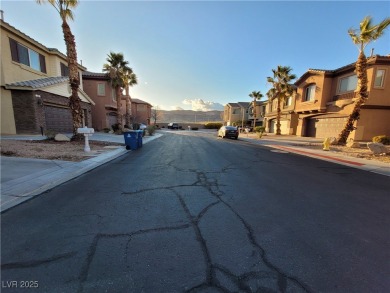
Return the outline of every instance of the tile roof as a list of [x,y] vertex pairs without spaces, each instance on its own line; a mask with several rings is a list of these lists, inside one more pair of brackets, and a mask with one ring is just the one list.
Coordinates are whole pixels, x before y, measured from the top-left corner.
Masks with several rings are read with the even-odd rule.
[[234,107],[239,107],[239,104],[237,103],[228,103],[227,105]]
[[100,77],[109,78],[108,74],[106,73],[99,73],[87,71],[85,71],[82,73],[83,77]]
[[5,85],[6,88],[13,88],[17,87],[20,88],[33,89],[37,89],[50,86],[53,85],[69,81],[69,78],[66,76],[58,76],[56,77],[49,77],[31,80],[16,82],[8,84]]
[[238,102],[237,104],[242,107],[247,108],[245,107],[249,107],[250,103],[251,102]]
[[151,104],[142,100],[134,98],[130,99],[132,100],[132,102],[143,104],[146,104],[151,105]]

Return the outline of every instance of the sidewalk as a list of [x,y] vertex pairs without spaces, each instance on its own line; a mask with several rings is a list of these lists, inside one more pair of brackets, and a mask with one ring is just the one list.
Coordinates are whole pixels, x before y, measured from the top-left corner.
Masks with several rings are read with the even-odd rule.
[[290,135],[286,135],[278,136],[270,134],[259,139],[255,136],[241,134],[239,139],[256,144],[262,145],[276,149],[282,152],[288,152],[323,160],[343,165],[360,169],[387,176],[390,176],[390,164],[377,161],[343,155],[344,154],[330,151],[324,151],[321,149],[310,149],[304,146],[300,147],[299,145],[301,144],[314,143],[312,144],[323,143],[322,139],[307,137],[298,137]]
[[[105,152],[93,158],[79,162],[73,162],[54,160],[33,159],[1,156],[1,162],[0,166],[1,174],[1,212],[32,198],[54,187],[79,176],[128,152],[125,147],[120,147],[113,150]],[[102,133],[95,133],[89,140],[93,140],[122,143],[124,144],[124,140],[123,136],[114,135]],[[43,138],[42,136],[5,136],[0,139],[34,140]],[[153,136],[145,136],[142,143],[145,144],[161,136],[162,135],[157,133]]]

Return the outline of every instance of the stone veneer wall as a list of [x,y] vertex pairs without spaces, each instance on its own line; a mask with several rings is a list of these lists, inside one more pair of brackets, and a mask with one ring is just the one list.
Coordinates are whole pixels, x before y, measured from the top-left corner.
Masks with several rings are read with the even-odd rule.
[[[12,97],[15,120],[17,134],[41,134],[41,127],[46,130],[45,108],[44,105],[56,107],[68,108],[68,98],[41,91],[30,91],[12,90]],[[86,123],[89,128],[92,124],[91,108],[91,104],[83,102],[81,102],[81,109],[86,110],[87,116]]]

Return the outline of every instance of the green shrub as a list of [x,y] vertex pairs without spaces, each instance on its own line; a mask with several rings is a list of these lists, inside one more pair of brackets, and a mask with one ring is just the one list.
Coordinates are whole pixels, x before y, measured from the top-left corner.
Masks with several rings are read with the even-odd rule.
[[120,124],[116,123],[111,126],[113,131],[116,133],[119,129],[119,125]]
[[385,135],[378,135],[380,136],[376,136],[372,138],[372,141],[376,143],[381,143],[385,145],[390,145],[390,137]]
[[58,132],[53,130],[48,129],[48,130],[45,131],[45,135],[47,136],[47,139],[52,140],[54,140],[55,136]]
[[223,123],[215,122],[210,122],[208,123],[207,123],[204,125],[206,129],[218,129],[222,127],[223,125]]
[[109,128],[105,128],[104,127],[103,132],[107,133],[111,130]]
[[147,125],[146,131],[148,132],[149,136],[152,136],[155,132],[156,128],[157,127],[153,125],[149,125],[148,127]]
[[265,127],[263,126],[256,126],[254,129],[255,132],[258,133],[259,137],[260,139],[265,131]]

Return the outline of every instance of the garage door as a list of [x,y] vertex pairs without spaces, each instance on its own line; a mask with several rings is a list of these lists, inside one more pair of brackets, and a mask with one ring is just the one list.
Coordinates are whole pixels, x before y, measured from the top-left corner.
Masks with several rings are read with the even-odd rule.
[[269,133],[275,133],[276,131],[276,120],[271,120],[269,123]]
[[111,126],[117,123],[117,114],[115,113],[109,113],[107,119],[108,117],[108,128],[109,128],[113,127]]
[[[281,120],[280,122],[280,126],[281,134],[289,134],[289,129],[287,128],[288,122],[289,121],[285,121]],[[276,119],[272,119],[274,120],[271,120],[269,125],[270,125],[269,133],[276,133],[277,129],[276,123]]]
[[50,106],[45,106],[45,110],[46,128],[48,130],[52,130],[65,133],[72,133],[73,129],[72,122],[72,117],[70,109],[54,107]]
[[338,137],[341,131],[344,127],[348,117],[343,117],[341,118],[314,118],[308,119],[307,124],[306,136],[313,137],[321,138],[330,137]]

